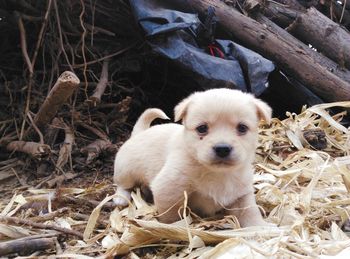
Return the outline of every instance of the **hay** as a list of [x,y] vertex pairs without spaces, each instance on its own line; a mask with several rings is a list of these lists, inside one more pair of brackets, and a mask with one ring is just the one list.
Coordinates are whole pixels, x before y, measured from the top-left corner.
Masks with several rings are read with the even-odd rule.
[[[128,207],[121,210],[112,206],[111,200],[114,196],[112,183],[105,182],[90,188],[78,188],[42,189],[22,191],[18,189],[11,199],[0,201],[0,240],[13,240],[34,235],[44,236],[50,234],[59,239],[58,247],[34,255],[50,255],[54,258],[104,258],[120,254],[128,254],[128,258],[150,257],[154,254],[158,257],[215,258],[263,258],[267,257],[286,258],[331,258],[339,253],[346,254],[350,249],[350,240],[345,231],[348,225],[350,198],[350,149],[349,130],[341,124],[344,112],[330,116],[326,109],[337,106],[346,108],[350,106],[350,101],[318,105],[304,110],[299,114],[288,114],[288,118],[282,121],[274,118],[270,127],[263,126],[260,133],[260,143],[257,154],[255,182],[257,202],[266,215],[266,220],[276,226],[239,228],[234,217],[202,219],[192,214],[185,214],[183,220],[170,225],[157,222],[155,206],[144,201],[138,189],[132,195],[132,202]],[[328,144],[323,150],[315,150],[307,141],[302,133],[316,128],[323,130]],[[5,221],[10,215],[26,220],[28,224]],[[64,229],[84,233],[83,239],[64,231]],[[46,228],[40,228],[30,223],[44,223]]]

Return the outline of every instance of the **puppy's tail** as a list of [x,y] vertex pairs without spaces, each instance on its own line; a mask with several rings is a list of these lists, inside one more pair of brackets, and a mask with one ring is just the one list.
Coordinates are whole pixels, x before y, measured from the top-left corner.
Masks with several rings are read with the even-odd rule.
[[157,118],[165,119],[169,120],[169,117],[161,110],[156,108],[152,108],[144,111],[138,119],[135,125],[131,134],[131,136],[134,136],[143,131],[144,131],[149,128],[152,121]]

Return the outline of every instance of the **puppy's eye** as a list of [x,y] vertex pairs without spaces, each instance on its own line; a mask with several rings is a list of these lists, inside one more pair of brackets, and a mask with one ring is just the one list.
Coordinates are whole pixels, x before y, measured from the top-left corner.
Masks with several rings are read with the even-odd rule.
[[197,128],[196,126],[196,130],[200,135],[204,135],[208,133],[208,125],[206,124],[203,124],[199,125]]
[[242,123],[239,123],[237,127],[238,134],[241,135],[245,135],[248,131],[249,130],[248,126]]

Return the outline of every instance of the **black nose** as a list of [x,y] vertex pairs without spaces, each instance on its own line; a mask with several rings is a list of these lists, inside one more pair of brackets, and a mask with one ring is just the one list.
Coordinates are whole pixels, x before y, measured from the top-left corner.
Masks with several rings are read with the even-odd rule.
[[225,158],[230,154],[232,150],[232,146],[231,146],[227,144],[218,144],[213,147],[213,148],[217,156],[221,158]]

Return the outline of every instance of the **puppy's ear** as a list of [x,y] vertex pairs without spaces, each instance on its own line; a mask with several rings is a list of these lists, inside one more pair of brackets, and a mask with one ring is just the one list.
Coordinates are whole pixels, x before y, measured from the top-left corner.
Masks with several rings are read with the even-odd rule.
[[175,122],[177,122],[181,120],[185,117],[186,113],[187,113],[188,107],[191,101],[191,97],[192,96],[188,97],[183,100],[176,106],[174,110],[175,114]]
[[254,98],[254,103],[257,109],[257,113],[258,117],[260,120],[264,120],[267,124],[270,124],[272,115],[272,110],[270,106],[264,102],[258,99]]

